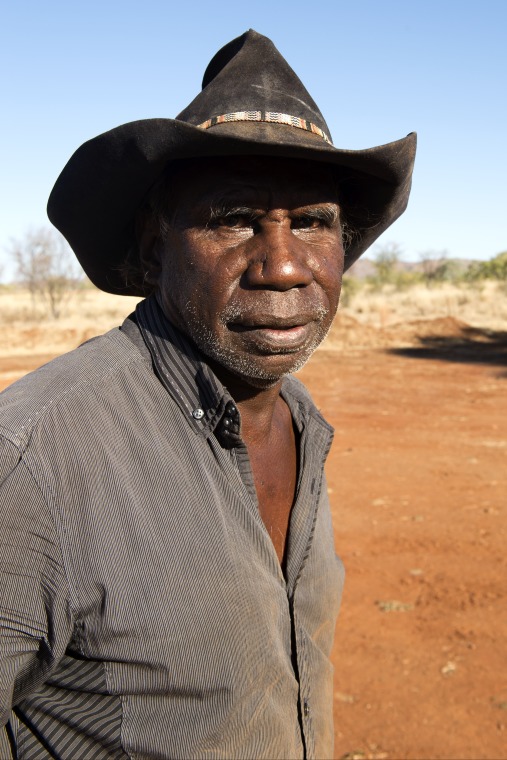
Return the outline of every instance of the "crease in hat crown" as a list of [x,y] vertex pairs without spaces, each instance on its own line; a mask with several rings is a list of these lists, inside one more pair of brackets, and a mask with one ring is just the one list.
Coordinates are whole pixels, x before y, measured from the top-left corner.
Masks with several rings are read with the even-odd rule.
[[[196,97],[176,118],[204,128],[231,121],[263,121],[283,124],[312,131],[316,134],[325,135],[326,141],[331,142],[329,129],[317,105],[297,75],[269,39],[251,29],[220,49],[208,65],[203,77],[202,90]],[[305,121],[314,128],[304,126]],[[247,114],[257,114],[251,117]]]
[[332,166],[338,180],[342,210],[353,233],[345,255],[345,268],[349,267],[404,210],[409,196],[416,143],[415,133],[388,144],[364,150],[339,149],[332,144],[330,131],[317,105],[299,78],[271,41],[252,29],[221,48],[211,60],[204,73],[201,91],[176,118],[150,118],[123,124],[84,143],[70,158],[56,182],[48,202],[48,217],[67,239],[91,281],[105,291],[128,295],[146,295],[143,282],[125,280],[124,258],[135,248],[134,220],[136,212],[149,190],[172,160],[227,156],[254,155],[323,162]]

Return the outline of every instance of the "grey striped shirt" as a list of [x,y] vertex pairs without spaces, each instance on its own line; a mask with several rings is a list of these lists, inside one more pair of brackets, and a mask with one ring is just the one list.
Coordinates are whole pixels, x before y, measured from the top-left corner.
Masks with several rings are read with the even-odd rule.
[[332,668],[329,658],[343,579],[342,565],[335,555],[323,467],[333,434],[298,380],[286,377],[282,391],[300,435],[300,467],[296,500],[291,514],[285,576],[259,513],[247,451],[239,430],[224,421],[230,414],[230,396],[192,346],[168,324],[152,298],[138,306],[136,318],[18,381],[0,396],[0,706],[4,728],[0,730],[0,757],[69,759],[132,758],[331,758],[333,749]]

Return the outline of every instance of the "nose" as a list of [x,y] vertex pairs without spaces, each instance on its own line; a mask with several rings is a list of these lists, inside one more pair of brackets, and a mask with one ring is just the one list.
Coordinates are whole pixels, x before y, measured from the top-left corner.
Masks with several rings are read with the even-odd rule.
[[313,279],[313,275],[309,261],[308,252],[304,244],[296,238],[288,227],[281,225],[269,225],[269,229],[265,229],[252,239],[253,250],[249,252],[249,261],[245,276],[246,282],[249,287],[283,291],[310,285]]

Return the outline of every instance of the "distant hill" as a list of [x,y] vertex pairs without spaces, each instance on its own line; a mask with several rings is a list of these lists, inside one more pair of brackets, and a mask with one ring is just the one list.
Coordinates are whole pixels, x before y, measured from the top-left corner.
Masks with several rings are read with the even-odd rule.
[[[477,261],[473,259],[453,258],[440,259],[429,260],[416,262],[398,261],[396,265],[397,271],[404,272],[416,272],[421,274],[431,272],[443,263],[447,263],[452,265],[459,271],[464,271]],[[347,271],[346,275],[362,280],[375,275],[376,271],[375,261],[367,258],[360,258]]]

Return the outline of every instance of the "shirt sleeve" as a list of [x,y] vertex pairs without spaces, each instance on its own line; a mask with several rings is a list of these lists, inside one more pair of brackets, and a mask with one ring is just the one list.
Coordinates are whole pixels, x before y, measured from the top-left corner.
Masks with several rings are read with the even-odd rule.
[[16,447],[4,439],[0,439],[0,726],[9,720],[11,709],[48,677],[65,652],[72,633],[68,586],[63,568],[60,546],[50,511],[41,491]]

